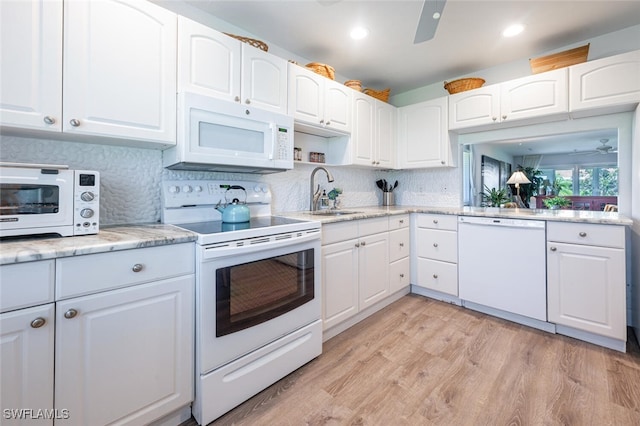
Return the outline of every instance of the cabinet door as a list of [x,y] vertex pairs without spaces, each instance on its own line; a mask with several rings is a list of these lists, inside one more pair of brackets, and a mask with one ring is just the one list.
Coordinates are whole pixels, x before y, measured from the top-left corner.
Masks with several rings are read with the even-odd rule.
[[63,12],[62,1],[32,0],[34,1],[0,1],[0,72],[1,78],[0,125],[61,132],[62,108],[62,16]]
[[67,408],[72,416],[68,424],[101,425],[117,422],[136,424],[147,424],[188,404],[193,396],[194,275],[180,277],[58,302],[56,307],[55,390],[56,406]]
[[352,163],[356,165],[373,166],[377,166],[374,150],[374,130],[375,108],[374,99],[364,94],[359,93],[355,93],[353,101],[353,128],[351,140],[353,157]]
[[358,265],[359,273],[359,309],[362,310],[385,298],[389,293],[389,239],[388,232],[359,238],[359,245]]
[[65,3],[64,14],[63,131],[72,134],[96,135],[162,143],[162,147],[176,143],[176,70],[177,16],[163,8],[144,0],[134,0],[125,2],[114,0],[97,1],[71,1]]
[[548,242],[547,260],[548,316],[550,322],[567,326],[620,340],[626,340],[626,306],[625,255],[622,249]]
[[279,113],[287,114],[287,61],[283,59],[246,44],[242,44],[242,69],[241,100],[244,104]]
[[459,93],[449,96],[449,113],[448,117],[449,125],[449,129],[456,129],[479,126],[496,123],[500,121],[500,89],[499,85],[491,85],[468,91]]
[[322,282],[323,288],[322,292],[323,308],[323,329],[326,330],[358,313],[358,249],[356,245],[358,241],[354,239],[322,247]]
[[240,102],[241,50],[241,42],[211,28],[179,15],[178,20],[178,92],[191,92],[234,102]]
[[289,63],[289,96],[288,109],[289,113],[294,119],[318,126],[323,124],[324,116],[324,84],[322,77],[300,66]]
[[[0,315],[0,387],[0,402],[3,415],[2,425],[53,425],[53,419],[38,418],[8,419],[5,410],[33,409],[35,414],[38,409],[52,410],[54,406],[53,396],[54,380],[54,303],[18,310]],[[64,412],[60,411],[60,416],[64,416]]]
[[339,83],[329,80],[325,81],[325,101],[324,118],[326,126],[329,128],[347,133],[351,133],[352,129],[351,121],[352,105],[352,98],[353,90]]
[[416,168],[443,167],[452,164],[451,154],[447,124],[447,97],[437,99],[408,106],[399,109],[399,168],[405,169]]
[[395,154],[397,149],[396,128],[396,108],[392,105],[376,100],[375,133],[375,154],[377,166],[385,168],[393,168],[395,165]]
[[[640,50],[576,65],[569,68],[569,83],[570,87],[569,96],[570,112],[580,111],[584,112],[576,116],[606,113],[612,113],[629,110],[633,110],[640,101]],[[592,110],[591,114],[584,110]]]
[[506,82],[500,84],[501,95],[500,112],[500,122],[528,119],[545,115],[545,120],[554,115],[566,116],[568,112],[568,70],[564,68]]

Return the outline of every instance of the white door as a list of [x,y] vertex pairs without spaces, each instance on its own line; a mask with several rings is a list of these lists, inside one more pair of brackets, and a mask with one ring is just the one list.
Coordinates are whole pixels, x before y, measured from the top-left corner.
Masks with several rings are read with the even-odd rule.
[[447,123],[447,98],[443,97],[409,106],[399,108],[399,139],[398,143],[399,151],[399,168],[407,169],[414,168],[439,167],[451,165],[451,155]]
[[323,311],[323,329],[326,330],[358,313],[358,249],[355,245],[359,242],[354,239],[322,247],[322,289]]
[[314,125],[319,126],[324,123],[324,84],[322,77],[302,67],[295,64],[289,63],[288,70],[289,70],[288,111],[291,116],[298,120]]
[[178,92],[190,92],[234,102],[240,102],[241,50],[241,42],[202,24],[179,15],[178,20],[178,72]]
[[[0,315],[0,397],[0,403],[2,411],[2,424],[7,426],[14,425],[52,425],[54,420],[43,418],[32,418],[26,413],[26,417],[20,420],[7,418],[7,410],[32,409],[34,417],[38,409],[52,410],[54,406],[53,394],[54,382],[54,303],[5,313]],[[61,410],[60,415],[65,415]]]
[[449,112],[448,117],[450,129],[456,129],[486,125],[500,122],[500,87],[496,84],[455,94],[449,96]]
[[0,93],[0,124],[4,126],[39,129],[60,132],[62,116],[62,0],[35,0],[31,1],[0,1],[0,78],[1,82]]
[[242,44],[242,64],[241,103],[287,115],[287,61],[283,59],[246,44]]
[[353,156],[353,164],[372,167],[376,167],[376,161],[374,149],[374,137],[375,127],[374,123],[375,117],[375,109],[374,98],[364,94],[355,93],[353,99],[353,128],[351,140]]
[[611,248],[547,242],[548,321],[620,340],[626,340],[626,289],[624,273],[625,269],[624,250]]
[[395,165],[395,154],[397,149],[396,126],[396,109],[394,106],[381,101],[375,101],[376,108],[375,125],[376,162],[376,166],[384,168],[393,168]]
[[167,10],[145,0],[134,0],[125,2],[114,0],[72,1],[64,3],[64,87],[63,108],[64,114],[63,131],[76,134],[108,136],[170,144],[176,144],[176,70],[177,16]]
[[502,122],[520,120],[543,116],[547,118],[554,115],[564,114],[566,116],[568,112],[568,68],[561,69],[514,80],[500,84],[501,96],[500,118]]
[[359,309],[362,310],[385,298],[389,293],[389,236],[387,232],[359,238],[360,243],[358,260],[359,276]]
[[351,123],[352,103],[352,90],[342,84],[330,80],[326,80],[325,85],[324,118],[326,126],[329,128],[347,133],[351,133],[352,127]]
[[194,275],[190,275],[67,300],[56,303],[55,394],[56,406],[67,408],[72,415],[68,422],[60,421],[59,424],[105,425],[116,421],[134,424],[147,424],[188,404],[193,399],[194,315]]

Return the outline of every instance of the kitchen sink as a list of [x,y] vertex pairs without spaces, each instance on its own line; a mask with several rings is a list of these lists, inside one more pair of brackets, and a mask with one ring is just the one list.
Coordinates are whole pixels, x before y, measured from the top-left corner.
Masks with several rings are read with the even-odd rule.
[[364,213],[359,211],[337,210],[318,210],[316,211],[311,212],[312,215],[327,216],[339,216],[355,214]]

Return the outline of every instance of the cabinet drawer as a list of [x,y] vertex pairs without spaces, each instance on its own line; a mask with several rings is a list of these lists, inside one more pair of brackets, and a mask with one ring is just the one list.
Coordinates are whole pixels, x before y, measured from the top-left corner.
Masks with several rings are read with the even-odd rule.
[[418,228],[440,229],[441,230],[456,231],[458,219],[456,215],[449,215],[427,214],[417,214],[416,217],[416,224]]
[[417,229],[416,248],[418,257],[426,258],[448,262],[457,263],[457,232],[428,229],[421,228]]
[[390,293],[393,293],[397,291],[410,285],[410,259],[407,257],[403,258],[390,264],[389,271],[389,279]]
[[458,282],[457,265],[453,263],[443,262],[429,259],[417,258],[416,279],[415,284],[422,287],[452,295],[458,296]]
[[360,237],[389,231],[389,225],[388,216],[376,218],[363,220],[358,221],[358,232]]
[[393,262],[403,258],[409,255],[410,249],[410,233],[408,228],[404,228],[389,232],[389,256],[390,262]]
[[322,225],[322,246],[326,245],[357,238],[358,236],[358,225],[356,221],[348,221],[344,222]]
[[54,301],[54,283],[55,265],[54,260],[29,262],[0,266],[0,312],[4,312],[26,307],[38,305]]
[[576,223],[547,222],[547,241],[562,242],[574,244],[619,248],[625,248],[625,226]]
[[195,265],[195,256],[194,243],[153,247],[56,259],[56,300],[109,290],[181,275],[194,273]]
[[389,219],[389,231],[393,230],[405,228],[408,228],[410,223],[409,219],[409,215],[401,215],[397,216],[390,216]]

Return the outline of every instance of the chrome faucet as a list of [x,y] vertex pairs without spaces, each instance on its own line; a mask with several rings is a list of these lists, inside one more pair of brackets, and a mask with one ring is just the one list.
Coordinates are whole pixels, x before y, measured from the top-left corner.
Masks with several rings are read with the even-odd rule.
[[323,170],[327,176],[328,182],[333,182],[334,180],[332,175],[326,168],[322,166],[318,166],[311,172],[310,181],[310,211],[316,211],[316,204],[314,194],[314,179],[315,175],[318,170]]

